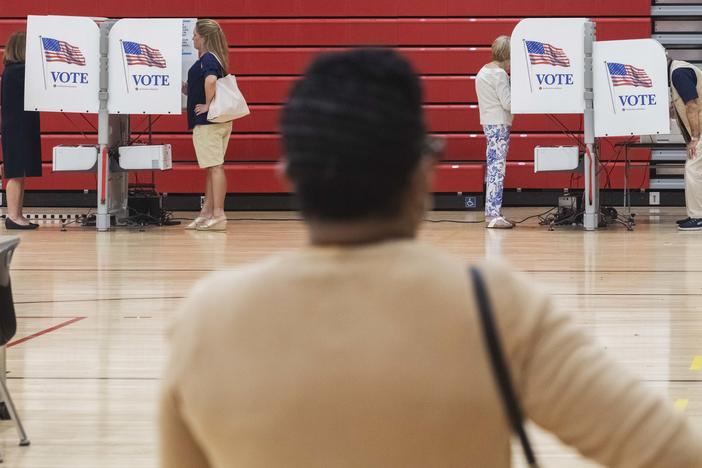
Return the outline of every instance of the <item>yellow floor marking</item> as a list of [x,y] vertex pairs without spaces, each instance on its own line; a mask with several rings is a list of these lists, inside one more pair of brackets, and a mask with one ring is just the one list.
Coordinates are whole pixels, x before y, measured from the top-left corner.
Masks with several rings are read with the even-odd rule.
[[688,399],[677,399],[675,403],[675,408],[680,411],[685,411],[687,407],[689,402]]

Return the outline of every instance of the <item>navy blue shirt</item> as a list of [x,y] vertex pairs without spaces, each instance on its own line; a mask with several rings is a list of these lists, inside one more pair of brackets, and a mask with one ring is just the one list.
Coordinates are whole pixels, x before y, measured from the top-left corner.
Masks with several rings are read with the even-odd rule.
[[681,98],[685,103],[698,98],[697,87],[697,77],[693,69],[688,67],[680,68],[673,71],[672,76],[672,83]]
[[187,106],[188,128],[191,129],[198,125],[205,125],[210,123],[207,119],[207,113],[195,116],[195,106],[198,104],[206,104],[205,85],[205,80],[207,76],[213,75],[219,78],[224,76],[224,72],[216,57],[211,53],[207,52],[195,62],[188,72],[187,87]]

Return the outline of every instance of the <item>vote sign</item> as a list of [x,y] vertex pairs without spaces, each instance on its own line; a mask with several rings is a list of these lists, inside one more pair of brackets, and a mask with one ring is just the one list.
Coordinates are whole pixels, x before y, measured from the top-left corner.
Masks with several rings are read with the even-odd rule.
[[595,135],[599,137],[608,136],[646,135],[659,133],[664,134],[669,133],[669,97],[667,73],[667,62],[664,49],[658,42],[652,39],[639,40],[607,41],[595,43],[593,57],[595,124]]
[[112,27],[109,37],[109,92],[108,109],[110,113],[143,114],[179,114],[181,110],[181,65],[182,21],[178,19],[124,19],[119,21]]
[[98,113],[99,108],[99,29],[94,21],[85,17],[28,16],[27,23],[25,78],[25,110],[34,111]]
[[568,113],[582,113],[585,107],[584,96],[584,28],[587,20],[582,18],[566,19],[534,18],[520,21],[513,31],[511,38],[511,96],[512,114]]

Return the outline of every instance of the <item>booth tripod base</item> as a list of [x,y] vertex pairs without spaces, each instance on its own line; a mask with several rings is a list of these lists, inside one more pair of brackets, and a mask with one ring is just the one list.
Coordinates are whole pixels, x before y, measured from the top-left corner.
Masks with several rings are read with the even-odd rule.
[[[570,207],[560,207],[557,213],[543,220],[540,224],[547,225],[550,231],[554,231],[556,226],[579,225],[584,225],[586,215],[584,210]],[[597,221],[597,229],[605,228],[613,224],[619,224],[625,227],[629,231],[633,231],[635,224],[634,214],[620,215],[614,207],[601,207]]]

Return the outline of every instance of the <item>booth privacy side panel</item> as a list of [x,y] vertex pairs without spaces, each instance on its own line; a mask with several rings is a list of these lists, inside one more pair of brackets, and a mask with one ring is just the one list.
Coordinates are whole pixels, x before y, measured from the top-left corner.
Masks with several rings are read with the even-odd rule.
[[25,88],[25,110],[31,111],[97,113],[99,109],[99,28],[92,19],[83,17],[29,16],[27,20]]
[[595,126],[596,137],[660,134],[668,134],[670,130],[669,109],[669,93],[665,49],[654,39],[595,42],[593,55]]
[[109,37],[109,94],[108,109],[111,114],[181,114],[181,106],[183,23],[181,19],[122,19],[112,27]]
[[587,20],[583,18],[560,18],[554,19],[534,18],[520,21],[513,31],[511,38],[511,102],[513,114],[570,114],[583,113],[585,107],[584,94],[584,26]]

